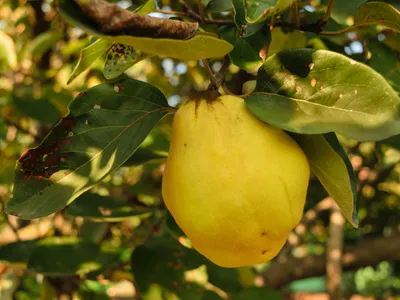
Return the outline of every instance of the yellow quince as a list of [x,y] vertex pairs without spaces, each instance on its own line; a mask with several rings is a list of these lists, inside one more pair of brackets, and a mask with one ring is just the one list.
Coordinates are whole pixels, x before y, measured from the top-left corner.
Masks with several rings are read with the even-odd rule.
[[162,194],[167,207],[178,224],[192,242],[194,248],[217,265],[224,267],[237,267],[263,263],[273,258],[283,246],[289,233],[298,223],[302,217],[310,173],[308,161],[301,149],[292,138],[283,131],[267,124],[254,117],[247,109],[243,99],[232,96],[222,96],[214,100],[202,99],[192,99],[182,105],[174,116],[171,146],[163,178]]

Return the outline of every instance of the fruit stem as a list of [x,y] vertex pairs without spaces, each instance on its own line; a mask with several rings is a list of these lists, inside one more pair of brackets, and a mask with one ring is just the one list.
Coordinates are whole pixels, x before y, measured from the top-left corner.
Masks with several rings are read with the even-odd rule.
[[208,88],[209,89],[217,90],[218,88],[216,79],[209,64],[209,61],[206,59],[202,59],[203,64],[207,72],[210,79],[210,84]]

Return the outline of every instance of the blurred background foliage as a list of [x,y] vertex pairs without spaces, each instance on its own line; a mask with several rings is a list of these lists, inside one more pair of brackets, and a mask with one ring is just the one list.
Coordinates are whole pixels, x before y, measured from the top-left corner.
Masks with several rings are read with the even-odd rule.
[[[315,293],[326,298],[325,275],[317,266],[318,260],[326,252],[332,203],[317,180],[311,179],[306,208],[308,218],[296,228],[282,252],[272,263],[249,268],[223,269],[211,264],[188,248],[175,248],[181,244],[188,246],[188,242],[165,209],[161,197],[161,179],[169,145],[172,115],[160,122],[135,155],[120,168],[64,210],[50,216],[30,221],[20,220],[2,213],[0,219],[0,299],[53,299],[68,295],[78,299],[132,299],[139,296],[135,286],[140,288],[142,299],[277,299]],[[86,33],[67,24],[57,12],[55,0],[0,0],[0,204],[2,208],[12,194],[15,163],[25,149],[36,146],[68,111],[68,105],[76,95],[90,87],[108,81],[104,76],[105,57],[101,57],[68,86],[67,81],[79,58],[81,50],[94,41]],[[359,180],[358,215],[361,228],[355,229],[348,223],[343,224],[345,254],[361,255],[358,263],[345,262],[342,279],[344,295],[349,298],[355,295],[383,299],[400,296],[400,251],[388,251],[400,244],[400,135],[380,142],[359,142],[341,138]],[[400,91],[400,35],[379,26],[368,26],[338,36],[323,36],[280,28],[273,29],[269,55],[284,49],[302,47],[336,51],[368,65],[383,75],[396,91]],[[201,63],[196,61],[179,61],[168,58],[151,57],[136,63],[119,76],[149,82],[165,94],[171,106],[177,106],[195,92],[205,89],[210,81]],[[337,0],[332,16],[325,30],[338,30],[352,24],[357,9],[365,0]],[[281,272],[306,258],[311,258],[309,270],[319,269],[307,274],[289,274],[280,282],[268,281],[273,264],[281,264]],[[255,79],[255,75],[230,65],[226,85],[232,93],[241,94],[244,82]],[[312,0],[299,3],[301,19],[315,20],[325,13],[327,0]],[[203,1],[207,13],[216,18],[231,19],[231,1]],[[181,10],[178,1],[156,1],[160,10]],[[122,7],[139,6],[143,1],[120,1]],[[215,72],[222,66],[222,60],[212,60],[211,67]],[[218,25],[204,25],[207,31],[218,32]],[[286,20],[294,20],[290,10],[280,17]],[[400,8],[398,1],[384,1]],[[197,1],[187,1],[195,10]],[[356,245],[367,245],[363,253]],[[367,248],[375,242],[379,246]],[[155,11],[155,16],[166,16]]]

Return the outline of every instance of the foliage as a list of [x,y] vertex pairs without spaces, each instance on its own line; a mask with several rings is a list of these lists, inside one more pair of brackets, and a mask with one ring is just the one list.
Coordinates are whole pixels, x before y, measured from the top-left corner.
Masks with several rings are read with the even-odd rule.
[[[400,8],[397,1],[336,0],[332,10],[326,14],[330,0],[313,1],[273,0],[132,1],[129,11],[141,16],[147,15],[199,23],[198,32],[190,39],[154,38],[139,30],[138,35],[128,34],[123,30],[113,34],[105,32],[82,8],[83,1],[5,1],[0,6],[0,187],[0,299],[53,299],[63,294],[82,299],[107,299],[123,290],[135,290],[137,299],[282,299],[280,292],[291,291],[289,286],[264,287],[260,279],[275,262],[284,265],[285,259],[324,255],[329,237],[329,211],[318,212],[313,220],[301,223],[294,233],[300,242],[290,241],[272,263],[245,268],[223,269],[213,264],[192,249],[190,243],[166,209],[161,196],[161,181],[168,152],[173,115],[179,105],[194,95],[209,88],[224,94],[233,93],[245,98],[248,110],[256,117],[286,131],[296,140],[308,157],[312,169],[305,211],[312,211],[322,199],[332,196],[349,222],[344,227],[345,251],[350,252],[359,241],[383,237],[396,240],[400,218]],[[380,260],[377,266],[360,265],[344,275],[350,286],[345,289],[345,293],[387,297],[399,293],[398,266],[392,262],[400,259],[371,253]]]

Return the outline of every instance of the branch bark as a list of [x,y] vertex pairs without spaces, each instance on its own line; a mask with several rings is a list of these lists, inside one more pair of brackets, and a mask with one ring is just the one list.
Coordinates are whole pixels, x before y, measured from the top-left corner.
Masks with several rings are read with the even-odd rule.
[[339,208],[332,198],[332,207],[329,226],[329,235],[327,243],[327,260],[326,269],[327,277],[326,284],[327,290],[331,300],[338,300],[342,299],[341,279],[342,277],[342,264],[343,244],[344,228],[345,220]]
[[[400,261],[400,233],[389,237],[380,237],[363,241],[355,246],[345,249],[341,261],[344,270],[352,270],[370,265],[374,266],[385,260],[392,261]],[[264,285],[276,288],[280,288],[285,285],[293,281],[306,278],[320,276],[324,275],[326,270],[326,255],[319,256],[311,256],[303,258],[289,258],[281,262],[274,260],[270,265],[268,269],[263,273]]]
[[81,8],[86,15],[95,22],[99,29],[102,33],[114,35],[119,34],[125,34],[134,36],[138,36],[154,38],[189,39],[195,35],[198,27],[198,23],[152,17],[150,16],[138,14],[124,9],[113,3],[109,3],[103,0],[74,0]]

